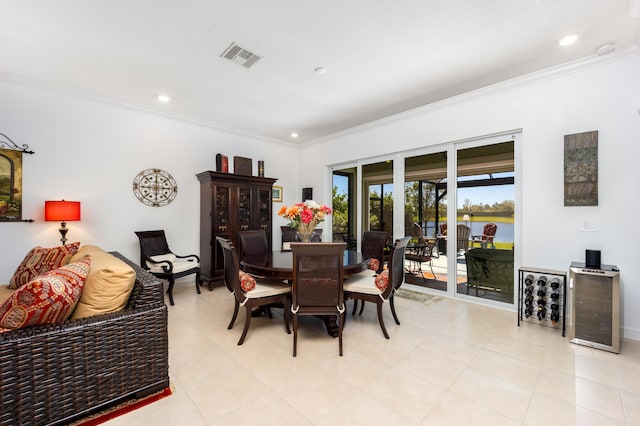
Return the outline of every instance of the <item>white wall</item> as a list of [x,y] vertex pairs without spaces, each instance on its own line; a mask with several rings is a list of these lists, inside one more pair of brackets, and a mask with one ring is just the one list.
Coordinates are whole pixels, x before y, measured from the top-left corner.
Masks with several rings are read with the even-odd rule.
[[[59,245],[58,222],[44,222],[44,200],[64,199],[82,202],[82,221],[69,223],[68,242],[79,241],[83,244],[96,244],[107,250],[117,250],[137,263],[139,258],[138,241],[134,234],[136,230],[165,229],[172,250],[180,254],[199,253],[199,183],[195,175],[206,170],[215,170],[215,153],[225,153],[231,160],[234,155],[252,158],[255,176],[258,158],[265,161],[265,175],[280,179],[275,183],[284,187],[285,202],[298,201],[300,196],[297,181],[297,147],[257,139],[116,105],[54,92],[0,80],[0,133],[6,134],[18,145],[27,144],[36,154],[23,156],[23,219],[35,219],[35,223],[16,223],[0,222],[0,282],[7,283],[27,251],[37,245],[48,247]],[[153,208],[139,203],[132,191],[133,179],[142,169],[160,168],[169,172],[178,182],[177,198],[169,206]],[[274,217],[274,245],[280,246],[279,224],[282,219]],[[274,215],[282,204],[274,203]]]
[[[638,224],[640,173],[640,55],[636,49],[610,57],[574,64],[570,70],[547,72],[492,87],[429,106],[336,136],[320,143],[305,146],[300,156],[316,160],[301,179],[304,186],[312,186],[321,193],[328,193],[326,165],[342,163],[368,157],[389,155],[397,152],[522,128],[522,226],[522,241],[516,241],[522,250],[522,266],[567,270],[572,261],[583,261],[585,249],[602,249],[602,263],[617,264],[621,271],[622,303],[622,324],[625,337],[640,339],[640,265],[635,247]],[[564,207],[563,188],[563,135],[599,130],[599,207]],[[596,220],[598,232],[580,232],[580,226],[583,218]]]
[[[63,198],[82,201],[83,221],[69,223],[69,240],[116,250],[136,261],[138,252],[134,230],[164,228],[176,253],[199,252],[199,186],[195,173],[214,169],[216,152],[253,158],[265,160],[266,176],[280,178],[276,184],[284,186],[284,204],[299,201],[301,187],[313,187],[315,201],[328,203],[327,165],[344,162],[522,128],[523,179],[522,233],[522,265],[566,270],[572,260],[583,260],[585,248],[603,250],[603,263],[616,263],[621,270],[623,335],[640,340],[640,282],[640,267],[635,250],[640,180],[640,113],[640,55],[634,51],[603,59],[600,64],[512,82],[442,102],[304,147],[299,153],[296,148],[131,109],[0,80],[0,132],[8,135],[18,144],[28,144],[35,154],[24,156],[23,191],[23,217],[36,219],[35,223],[0,223],[0,281],[7,282],[26,252],[35,245],[52,246],[59,244],[58,223],[43,221],[43,200]],[[599,207],[563,207],[563,135],[592,130],[599,130]],[[180,190],[173,204],[154,209],[139,203],[132,193],[132,180],[140,170],[153,167],[165,169],[176,179]],[[589,233],[578,231],[582,218],[596,219],[598,232]],[[274,216],[274,241],[278,246],[280,218]],[[274,212],[282,205],[276,202]]]

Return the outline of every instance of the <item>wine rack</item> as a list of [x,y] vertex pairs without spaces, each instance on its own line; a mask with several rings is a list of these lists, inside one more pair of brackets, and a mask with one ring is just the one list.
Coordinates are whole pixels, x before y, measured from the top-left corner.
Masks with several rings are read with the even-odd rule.
[[539,268],[520,267],[519,272],[518,297],[518,327],[523,322],[533,323],[560,330],[564,338],[566,329],[566,285],[567,281],[566,272]]

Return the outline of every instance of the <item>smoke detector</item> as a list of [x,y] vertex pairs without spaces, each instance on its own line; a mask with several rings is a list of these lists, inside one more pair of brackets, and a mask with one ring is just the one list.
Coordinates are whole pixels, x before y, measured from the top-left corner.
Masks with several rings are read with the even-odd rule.
[[261,59],[261,57],[243,48],[233,42],[224,50],[220,56],[221,57],[242,66],[249,68],[259,60]]

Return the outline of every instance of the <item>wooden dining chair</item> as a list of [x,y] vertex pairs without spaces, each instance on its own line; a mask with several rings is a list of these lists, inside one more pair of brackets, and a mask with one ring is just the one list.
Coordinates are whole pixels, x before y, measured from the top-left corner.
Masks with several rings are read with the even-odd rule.
[[343,280],[344,272],[343,257],[346,247],[346,243],[292,243],[291,247],[293,254],[293,279],[291,312],[293,316],[293,357],[297,356],[298,317],[302,315],[336,315],[338,323],[339,355],[343,356],[343,339],[342,335],[345,309],[343,291]]
[[397,324],[400,324],[395,309],[393,295],[399,289],[404,280],[404,260],[406,248],[411,237],[406,237],[398,239],[392,248],[388,269],[375,277],[364,273],[356,274],[346,279],[343,286],[345,299],[360,300],[377,304],[377,313],[380,326],[386,339],[390,339],[384,324],[382,309],[383,302],[389,301],[392,313]]
[[266,258],[271,251],[269,245],[266,230],[249,230],[247,231],[238,231],[239,243],[239,258],[241,261],[246,260],[255,262]]
[[[384,269],[385,263],[384,256],[384,252],[387,241],[390,237],[390,233],[385,231],[364,231],[361,243],[361,251],[363,259],[369,259],[368,269],[375,274],[381,273]],[[358,305],[358,301],[354,300],[352,315],[355,315]],[[365,304],[362,300],[359,314],[362,315]]]
[[281,281],[274,281],[257,279],[240,271],[238,257],[235,248],[230,240],[219,237],[215,238],[222,248],[224,260],[224,278],[225,286],[234,294],[234,313],[227,329],[233,328],[240,306],[244,307],[246,313],[244,329],[237,345],[242,345],[245,339],[250,326],[253,308],[261,307],[274,304],[282,304],[284,308],[284,316],[285,330],[290,334],[289,324],[290,298],[291,286]]

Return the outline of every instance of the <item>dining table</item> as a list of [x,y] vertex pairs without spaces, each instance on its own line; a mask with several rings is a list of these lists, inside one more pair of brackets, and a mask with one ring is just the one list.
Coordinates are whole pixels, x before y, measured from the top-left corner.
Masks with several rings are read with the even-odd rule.
[[[241,269],[248,273],[259,277],[263,277],[272,279],[285,280],[292,284],[293,276],[293,255],[291,251],[272,251],[269,253],[253,257],[245,257],[240,262]],[[352,250],[345,250],[343,256],[344,274],[345,278],[367,269],[369,259],[363,257],[360,252]],[[333,337],[338,337],[338,326],[335,316],[324,316],[323,319],[327,328],[327,333]]]

